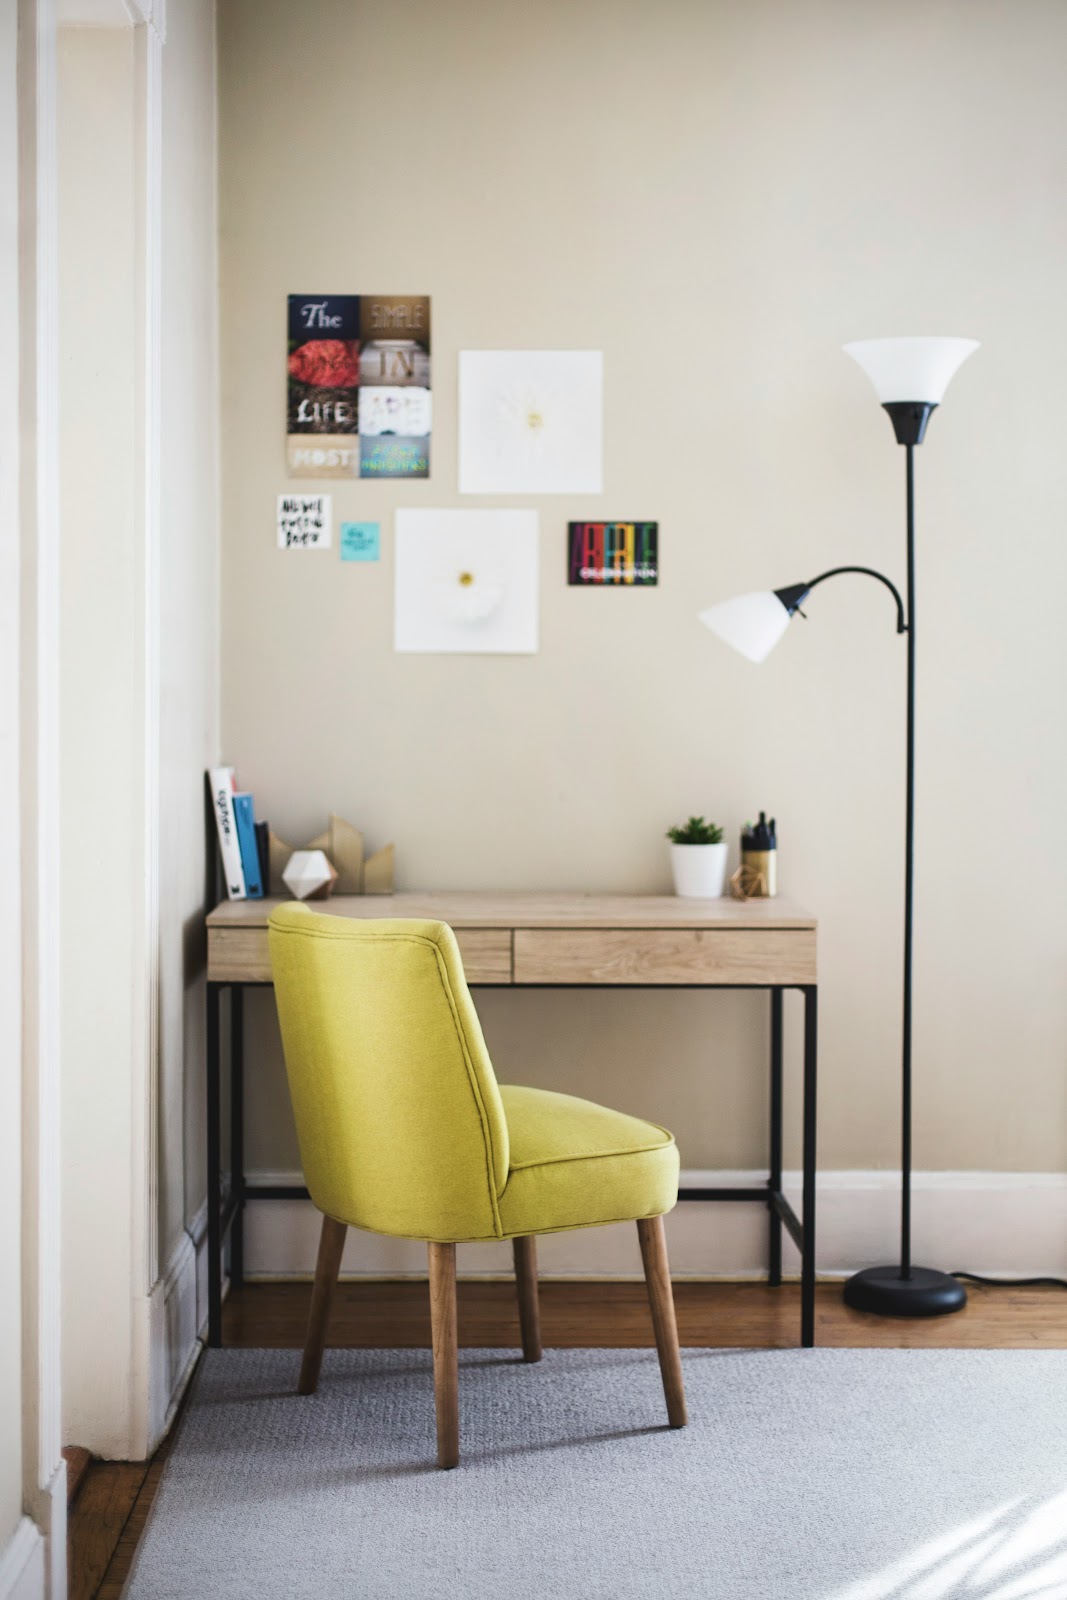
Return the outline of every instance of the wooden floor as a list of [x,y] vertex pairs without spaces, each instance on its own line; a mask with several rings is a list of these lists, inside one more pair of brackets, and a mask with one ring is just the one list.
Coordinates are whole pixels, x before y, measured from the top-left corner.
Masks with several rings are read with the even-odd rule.
[[[1067,1293],[1057,1288],[1010,1289],[968,1286],[969,1304],[960,1314],[923,1322],[882,1320],[844,1307],[839,1285],[825,1284],[817,1289],[816,1341],[826,1347],[1067,1348]],[[68,1557],[71,1600],[118,1600],[175,1435],[173,1430],[150,1463],[91,1463],[84,1472],[71,1510]],[[781,1348],[798,1343],[799,1289],[791,1284],[774,1291],[761,1284],[677,1283],[674,1289],[682,1345]],[[652,1345],[652,1330],[642,1283],[556,1283],[541,1285],[542,1336],[545,1347]],[[341,1283],[331,1321],[329,1344],[347,1347],[430,1347],[428,1297],[425,1282]],[[310,1292],[309,1284],[251,1284],[231,1293],[224,1311],[224,1338],[230,1346],[295,1349],[302,1346]],[[459,1285],[459,1333],[462,1346],[518,1347],[519,1334],[514,1287],[503,1282],[472,1282]]]
[[[852,1311],[843,1304],[839,1285],[824,1284],[817,1289],[816,1343],[828,1346],[947,1347],[1067,1347],[1067,1291],[1053,1289],[969,1289],[969,1304],[961,1314],[924,1321],[895,1321]],[[687,1346],[788,1347],[799,1343],[799,1287],[790,1284],[774,1290],[761,1283],[697,1283],[680,1281],[674,1287],[680,1341]],[[623,1347],[652,1345],[652,1331],[644,1285],[639,1282],[593,1282],[543,1282],[540,1287],[542,1334],[545,1347]],[[346,1283],[338,1285],[328,1343],[345,1347],[427,1347],[431,1344],[427,1285],[418,1282]],[[245,1287],[228,1298],[224,1316],[225,1343],[245,1347],[298,1348],[303,1342],[310,1290],[308,1284],[272,1283]],[[466,1346],[517,1347],[520,1341],[515,1290],[509,1282],[463,1282],[459,1296],[459,1342]]]

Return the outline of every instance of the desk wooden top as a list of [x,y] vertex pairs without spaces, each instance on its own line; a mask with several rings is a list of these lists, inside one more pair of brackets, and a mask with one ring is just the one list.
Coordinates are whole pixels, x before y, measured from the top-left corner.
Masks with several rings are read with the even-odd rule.
[[[387,895],[339,896],[308,903],[310,909],[328,914],[364,918],[424,918],[442,921],[457,929],[632,929],[815,930],[816,918],[794,903],[780,897],[742,901],[726,898],[701,900],[667,896],[539,892],[435,891]],[[206,917],[212,931],[263,928],[275,906],[291,902],[288,897],[223,902]]]

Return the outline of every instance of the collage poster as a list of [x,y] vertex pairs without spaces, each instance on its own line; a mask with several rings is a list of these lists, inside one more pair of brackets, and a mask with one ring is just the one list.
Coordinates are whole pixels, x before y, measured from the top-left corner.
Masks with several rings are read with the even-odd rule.
[[568,526],[568,583],[573,586],[655,586],[658,581],[658,524],[654,522],[570,522]]
[[289,475],[320,478],[428,478],[431,426],[430,299],[426,296],[343,295],[290,295],[288,299],[287,456]]

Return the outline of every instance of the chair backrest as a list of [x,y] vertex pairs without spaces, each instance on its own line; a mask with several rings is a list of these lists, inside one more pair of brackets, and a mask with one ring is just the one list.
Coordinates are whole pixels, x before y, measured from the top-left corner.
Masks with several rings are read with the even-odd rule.
[[297,903],[275,909],[269,920],[270,953],[287,1071],[306,1182],[316,1207],[337,1220],[378,1232],[443,1242],[500,1235],[497,1201],[508,1176],[508,1125],[452,929],[437,921],[350,918],[318,914]]

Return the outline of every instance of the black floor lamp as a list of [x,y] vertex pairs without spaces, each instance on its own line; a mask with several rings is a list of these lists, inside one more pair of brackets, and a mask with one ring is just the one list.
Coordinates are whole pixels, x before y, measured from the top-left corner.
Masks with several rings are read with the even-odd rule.
[[906,805],[903,988],[901,1245],[899,1264],[858,1271],[845,1285],[844,1298],[851,1307],[878,1313],[906,1317],[939,1315],[963,1308],[967,1293],[957,1278],[911,1263],[913,851],[914,833],[915,612],[914,448],[923,442],[929,419],[962,362],[978,347],[976,340],[916,337],[859,341],[844,347],[869,376],[893,425],[896,438],[906,452],[907,606],[891,580],[873,569],[851,565],[834,568],[809,581],[776,590],[743,595],[716,605],[700,613],[701,622],[752,662],[764,661],[814,586],[843,573],[859,573],[878,579],[892,594],[896,602],[897,632],[907,634]]

